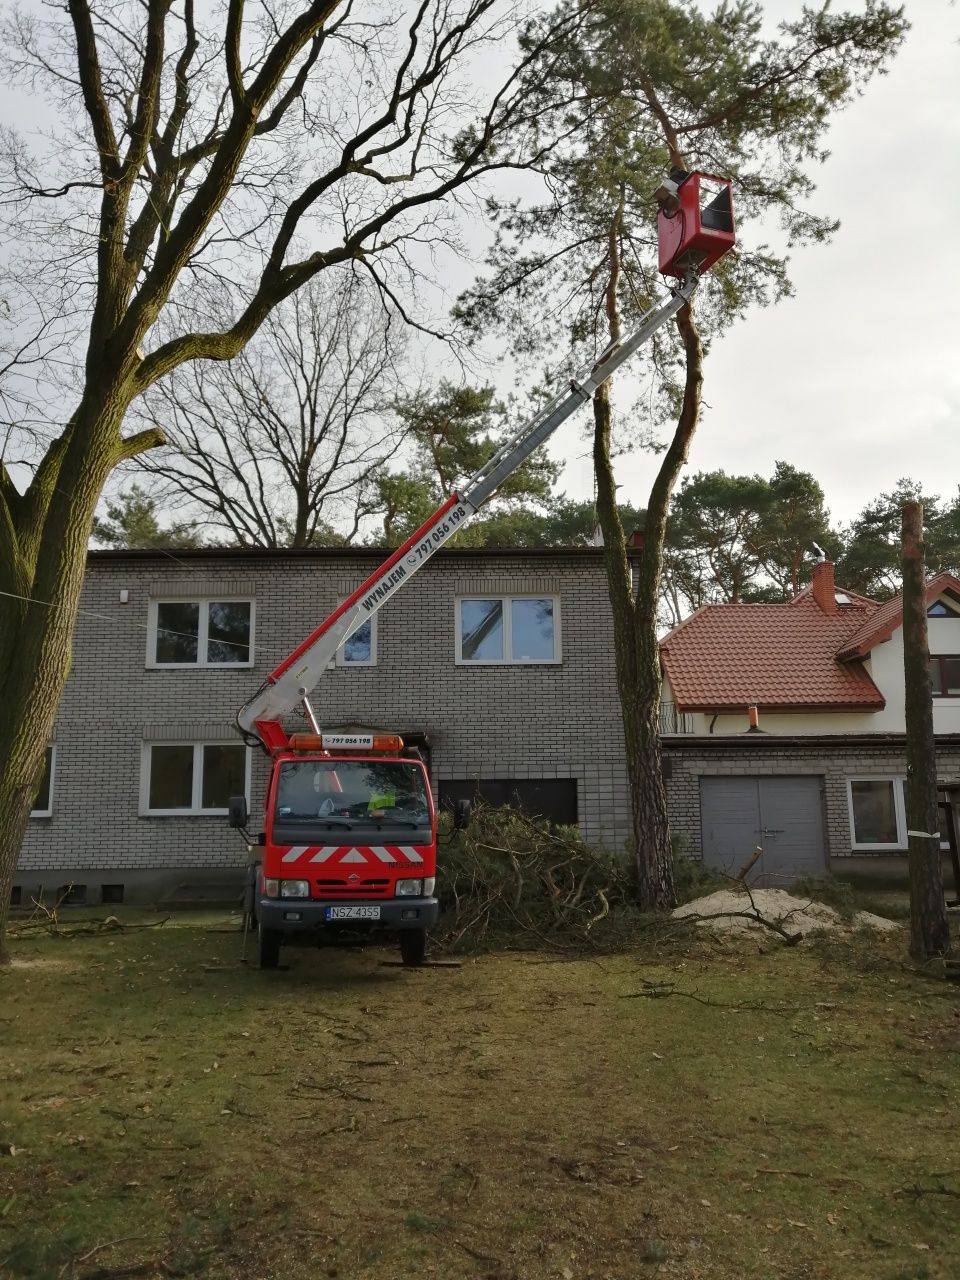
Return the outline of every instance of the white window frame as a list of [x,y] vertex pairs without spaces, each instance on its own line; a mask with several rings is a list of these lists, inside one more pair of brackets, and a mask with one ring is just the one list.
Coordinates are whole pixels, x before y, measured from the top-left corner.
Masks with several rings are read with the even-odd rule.
[[[202,776],[203,746],[240,746],[232,741],[200,739],[165,739],[141,743],[141,769],[139,814],[143,817],[177,817],[222,816],[228,814],[228,808],[200,808],[202,796]],[[193,766],[191,808],[150,808],[150,787],[153,747],[191,746],[193,750]],[[244,795],[249,799],[251,788],[251,750],[244,746]]]
[[[254,666],[254,653],[256,618],[256,603],[253,598],[242,596],[202,596],[172,595],[150,599],[148,611],[146,665],[148,669],[169,670],[196,670],[245,669]],[[250,605],[249,660],[234,662],[209,662],[206,657],[209,634],[209,606],[214,603],[241,603]],[[157,661],[156,656],[158,632],[158,607],[163,604],[195,604],[199,606],[198,636],[198,656],[196,661],[179,663]]]
[[[455,597],[455,665],[470,667],[515,665],[519,666],[560,665],[562,661],[562,632],[560,610],[560,595],[549,592],[520,592],[504,595],[476,592]],[[554,656],[550,658],[515,658],[509,655],[512,650],[512,620],[511,601],[524,600],[550,600],[553,604],[554,640]],[[465,659],[462,654],[462,604],[464,600],[500,601],[503,606],[504,657],[499,659]]]
[[[904,852],[908,849],[905,798],[905,777],[901,775],[874,775],[866,776],[847,777],[846,783],[851,849],[859,851],[894,852]],[[894,783],[894,807],[897,826],[897,843],[857,842],[852,790],[852,784],[857,782],[870,783]]]
[[377,663],[378,628],[379,614],[375,613],[363,621],[369,621],[371,628],[370,658],[362,661],[348,661],[345,656],[345,647],[349,636],[345,638],[344,642],[338,647],[334,661],[330,666],[343,667],[348,669],[376,667]]
[[48,791],[48,806],[44,809],[32,809],[29,815],[30,818],[48,818],[53,816],[53,801],[56,773],[56,765],[57,749],[56,744],[49,744],[46,750],[51,752],[50,765],[50,781]]

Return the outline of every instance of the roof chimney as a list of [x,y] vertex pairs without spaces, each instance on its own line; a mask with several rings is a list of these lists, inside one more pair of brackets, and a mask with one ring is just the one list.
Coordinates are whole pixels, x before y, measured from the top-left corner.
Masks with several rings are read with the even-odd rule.
[[822,612],[828,615],[835,615],[838,611],[835,589],[834,576],[834,567],[832,562],[825,560],[814,564],[812,574],[812,592],[814,599]]

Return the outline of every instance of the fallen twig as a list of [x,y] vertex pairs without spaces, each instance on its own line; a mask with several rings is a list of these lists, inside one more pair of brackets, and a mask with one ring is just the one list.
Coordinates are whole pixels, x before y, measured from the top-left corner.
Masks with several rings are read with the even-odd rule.
[[800,932],[794,934],[788,933],[780,924],[766,919],[756,907],[753,911],[731,911],[717,912],[706,915],[695,913],[687,914],[679,918],[687,921],[707,923],[724,918],[743,918],[758,924],[782,937],[786,945],[793,946],[800,942],[803,936]]
[[356,1117],[350,1116],[348,1122],[344,1125],[334,1126],[321,1131],[314,1136],[317,1140],[340,1133],[355,1132],[357,1128]]
[[915,1199],[928,1195],[937,1195],[960,1199],[960,1189],[945,1187],[942,1183],[934,1187],[924,1186],[918,1182],[914,1184],[901,1187],[890,1192],[894,1196],[909,1196]]
[[49,918],[33,918],[10,927],[9,932],[10,937],[19,937],[31,931],[47,931],[52,937],[67,938],[78,936],[95,936],[108,932],[128,932],[159,928],[168,922],[171,917],[166,917],[161,920],[143,923],[125,923],[114,915],[99,919],[90,919],[65,924],[61,922],[55,913],[47,911]]
[[802,1006],[796,1005],[779,1004],[775,1006],[769,1005],[761,1001],[755,1002],[722,1002],[664,984],[645,983],[646,989],[638,992],[622,994],[619,998],[627,999],[638,998],[660,999],[675,996],[686,998],[705,1006],[748,1011],[759,1011],[775,1013],[790,1014],[801,1011]]
[[486,1265],[491,1265],[500,1266],[500,1260],[494,1256],[476,1250],[459,1239],[455,1239],[453,1243],[474,1259]]
[[604,889],[597,889],[597,895],[601,903],[601,911],[590,918],[585,927],[585,933],[588,933],[593,926],[609,914],[609,903]]
[[[120,1280],[124,1277],[146,1276],[155,1274],[158,1268],[164,1270],[164,1274],[180,1276],[183,1272],[171,1270],[161,1263],[152,1261],[113,1268],[98,1268],[92,1271],[82,1272],[78,1280]],[[62,1270],[61,1277],[65,1274]]]

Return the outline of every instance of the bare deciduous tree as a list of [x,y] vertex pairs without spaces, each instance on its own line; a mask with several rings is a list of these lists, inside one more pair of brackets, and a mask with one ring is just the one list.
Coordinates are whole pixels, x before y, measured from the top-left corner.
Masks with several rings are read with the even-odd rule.
[[164,505],[184,509],[212,539],[259,547],[306,547],[331,537],[349,542],[356,535],[366,509],[364,497],[372,479],[394,453],[402,430],[390,407],[398,392],[398,363],[405,343],[402,325],[354,271],[346,270],[315,280],[276,308],[247,347],[232,362],[186,364],[158,385],[146,401],[174,450],[155,450],[139,459],[139,468],[159,483]]
[[[192,0],[66,0],[66,17],[13,13],[0,33],[4,72],[55,115],[45,135],[30,142],[7,132],[0,155],[0,226],[9,244],[10,275],[18,299],[35,299],[35,319],[56,316],[64,343],[35,375],[45,416],[32,440],[10,441],[0,471],[0,701],[0,955],[14,869],[67,672],[92,518],[105,483],[115,467],[162,443],[157,427],[123,433],[129,406],[184,362],[236,357],[277,306],[320,273],[348,263],[367,273],[392,307],[411,314],[410,278],[431,248],[439,250],[459,194],[484,173],[513,164],[536,164],[542,151],[529,104],[531,87],[550,83],[555,30],[579,21],[577,13],[551,24],[490,93],[472,87],[471,72],[487,47],[509,38],[516,20],[509,0],[420,0],[401,6],[345,0],[231,0],[198,9]],[[207,280],[230,293],[230,313],[197,317],[195,299]],[[13,379],[7,391],[25,396],[25,383]]]

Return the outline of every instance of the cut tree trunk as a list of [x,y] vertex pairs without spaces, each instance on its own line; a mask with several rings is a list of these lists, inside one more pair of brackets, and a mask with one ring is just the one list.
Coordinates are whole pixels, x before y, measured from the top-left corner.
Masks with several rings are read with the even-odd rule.
[[920,964],[950,954],[950,934],[943,883],[940,844],[936,754],[932,707],[932,690],[930,677],[921,503],[908,501],[902,508],[902,538],[903,622],[907,776],[907,812],[911,914],[910,955]]

